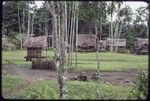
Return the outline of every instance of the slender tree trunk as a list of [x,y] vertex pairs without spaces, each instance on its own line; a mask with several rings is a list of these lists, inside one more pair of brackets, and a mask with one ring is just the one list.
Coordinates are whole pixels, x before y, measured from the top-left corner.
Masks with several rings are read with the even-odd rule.
[[[23,8],[23,19],[22,28],[22,32],[24,36],[25,34],[25,10]],[[23,40],[22,40],[21,39],[21,43],[23,43]],[[23,36],[22,38],[23,39]],[[22,45],[21,44],[21,46],[22,46]]]
[[112,19],[113,15],[112,6],[112,2],[111,5],[111,24],[110,28],[112,29],[110,29],[111,35],[111,43],[110,50],[112,53],[113,49],[113,23]]
[[117,22],[115,31],[114,36],[115,48],[116,53],[117,52],[118,42],[117,35],[118,37],[118,32],[119,22]]
[[118,29],[119,31],[119,26],[120,16],[119,16],[121,4],[119,2],[118,7],[118,9],[116,22],[116,26],[114,36],[116,45],[115,48],[116,53],[118,49],[118,44],[119,42],[117,38],[119,34]]
[[19,31],[20,39],[19,37],[20,43],[20,49],[22,49],[22,44],[21,33],[21,29],[20,18],[19,11],[20,7],[19,9],[19,3],[18,5],[18,19]]
[[70,38],[71,32],[70,34],[71,30],[70,32],[71,28],[71,3],[68,7],[68,30],[67,28],[68,34],[68,40],[69,38],[68,43],[68,68],[70,65]]
[[30,6],[28,6],[28,38],[30,35]]
[[67,5],[65,1],[65,12],[64,10],[65,14],[65,18],[64,16],[65,19],[64,24],[65,22],[64,28],[65,26],[64,30],[65,28],[65,42],[66,48],[66,52],[67,54],[68,41],[68,25],[67,21],[68,23],[67,12]]
[[[48,47],[52,46],[50,44],[50,40],[48,36],[48,31],[47,18],[47,12],[45,12],[45,35],[48,41]],[[51,38],[52,38],[52,37],[51,36]]]
[[76,54],[75,67],[77,67],[77,57],[78,45],[78,0],[76,3]]
[[71,13],[70,20],[71,18],[70,27],[70,31],[69,42],[70,40],[69,44],[69,48],[68,61],[68,65],[70,68],[70,62],[71,58],[70,60],[71,56],[72,43],[72,39],[73,31],[72,33],[73,25],[73,4],[74,6],[73,2],[75,1],[72,1],[71,4]]
[[23,20],[22,29],[24,35],[25,33],[25,12],[23,8]]
[[[95,23],[95,34],[97,38],[96,39],[96,43],[99,43],[98,42],[98,37],[97,24],[97,18],[94,23]],[[96,44],[96,50],[98,50],[98,45]]]
[[99,40],[101,40],[102,32],[102,17],[100,17],[100,35]]
[[45,36],[48,37],[48,29],[47,26],[48,28],[47,21],[47,13],[45,11]]
[[65,34],[66,30],[64,29],[68,26],[65,27],[66,23],[65,25],[65,18],[66,20],[65,16],[65,12],[66,14],[65,9],[66,1],[61,1],[60,4],[60,17],[61,15],[60,20],[60,45],[61,43],[60,47],[61,51],[60,49],[60,55],[61,53],[60,57],[61,55],[60,60],[61,58],[60,63],[60,74],[61,76],[60,85],[61,83],[60,88],[60,93],[61,99],[66,99],[67,97],[67,87],[66,83],[67,79],[67,75],[66,62],[66,54],[67,56],[66,51],[66,47],[64,39],[65,39]]
[[74,46],[74,42],[75,36],[74,38],[75,34],[75,9],[74,11],[75,7],[75,2],[74,0],[73,9],[73,21],[72,32],[73,36],[72,34],[72,39],[71,52],[71,67],[72,65],[72,59],[73,61],[72,57],[73,59]]
[[[123,22],[122,20],[120,27],[118,34],[117,40],[121,39],[120,38],[121,31],[122,31]],[[118,45],[116,48],[116,51],[118,51]]]
[[149,26],[147,22],[147,39],[149,36],[148,37],[149,34]]
[[[98,75],[97,85],[98,84],[97,86],[99,86],[99,79],[100,71],[99,70],[100,66],[99,55],[98,56],[99,52],[99,43],[100,41],[98,37],[99,36],[98,33],[97,24],[98,22],[96,18],[95,25],[95,33],[97,37],[96,40],[96,55],[97,61]],[[99,92],[99,87],[95,90],[97,91],[96,95],[97,93],[97,98],[98,100]]]
[[31,33],[31,37],[32,37],[34,29],[34,14],[35,16],[34,12],[32,18],[32,22]]
[[[47,1],[48,4],[47,5],[49,9],[52,14],[53,18],[53,24],[55,40],[55,64],[57,71],[57,76],[59,88],[60,94],[60,99],[66,99],[67,97],[67,84],[66,86],[67,78],[67,70],[66,65],[67,65],[66,58],[67,52],[66,54],[67,45],[65,43],[65,37],[66,39],[65,35],[67,31],[65,28],[67,28],[66,20],[65,16],[66,18],[66,1],[56,2],[57,3],[57,9],[54,7],[56,7],[54,4],[54,1],[50,1],[50,3]],[[58,13],[54,12],[57,10],[58,11]]]
[[[56,9],[54,3],[54,1],[49,1],[51,2],[47,1],[46,2],[47,11],[48,9],[52,15],[52,31],[54,38],[54,48],[55,62],[55,67],[57,71],[57,77],[59,87],[60,85],[60,67],[59,69],[60,65],[60,53],[59,48],[58,44],[59,46],[58,35],[58,17],[57,19],[58,13],[57,15],[55,11]],[[60,5],[58,3],[57,1],[57,5]],[[57,9],[59,9],[58,7]],[[59,88],[60,90],[60,87]]]
[[56,38],[57,48],[56,47],[57,54],[59,54],[57,58],[57,60],[59,64],[57,71],[57,78],[59,87],[60,99],[62,98],[62,80],[61,75],[62,77],[61,66],[61,51],[60,47],[61,49],[60,44],[61,44],[60,41],[60,32],[61,34],[60,29],[60,25],[61,27],[60,22],[60,4],[57,0],[57,12],[58,10],[57,15],[57,34]]

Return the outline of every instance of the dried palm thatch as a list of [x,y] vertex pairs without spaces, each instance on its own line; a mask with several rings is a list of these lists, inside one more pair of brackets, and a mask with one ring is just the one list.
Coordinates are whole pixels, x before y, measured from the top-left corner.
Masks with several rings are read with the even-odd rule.
[[27,48],[28,47],[39,47],[43,48],[47,47],[47,37],[43,36],[40,36],[36,37],[27,37],[24,42],[23,45],[23,46]]

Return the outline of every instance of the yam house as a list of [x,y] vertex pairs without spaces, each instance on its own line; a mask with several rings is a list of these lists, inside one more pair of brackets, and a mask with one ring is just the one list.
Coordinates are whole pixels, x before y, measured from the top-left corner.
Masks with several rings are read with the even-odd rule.
[[95,51],[96,49],[96,36],[92,34],[78,34],[78,40],[77,38],[78,44],[78,51]]
[[112,44],[112,40],[109,38],[107,38],[106,41],[106,49],[109,50],[110,50],[111,45],[113,44],[113,45],[114,49],[118,48],[117,51],[118,52],[125,52],[126,43],[126,39],[113,39],[113,43]]
[[135,52],[138,54],[148,54],[148,50],[149,48],[148,43],[148,39],[136,38],[135,47]]
[[47,37],[43,36],[39,36],[37,37],[27,37],[24,42],[23,46],[26,48],[27,48],[27,56],[25,57],[27,61],[29,60],[30,62],[32,58],[43,58],[42,54],[42,50],[47,47]]

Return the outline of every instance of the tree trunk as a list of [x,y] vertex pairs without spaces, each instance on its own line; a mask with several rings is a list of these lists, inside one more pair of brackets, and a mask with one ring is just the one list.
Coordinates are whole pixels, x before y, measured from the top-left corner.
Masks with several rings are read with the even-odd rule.
[[110,32],[111,36],[110,34],[111,38],[111,43],[110,50],[112,53],[113,49],[113,24],[112,17],[113,13],[112,8],[112,2],[111,5],[111,21]]
[[48,29],[47,26],[48,28],[47,21],[47,13],[45,11],[45,36],[48,37]]
[[71,61],[70,57],[71,58],[70,54],[71,56],[72,43],[72,39],[73,31],[72,33],[73,25],[73,0],[71,3],[71,12],[70,21],[71,19],[70,26],[70,31],[69,35],[70,33],[69,40],[69,48],[68,61],[68,65],[70,68],[70,59]]
[[[96,43],[99,43],[98,42],[98,37],[97,24],[97,18],[94,23],[95,23],[95,31],[96,39]],[[98,45],[96,44],[96,50],[98,50]]]
[[65,14],[65,18],[64,16],[65,19],[64,24],[65,22],[64,28],[65,26],[64,30],[65,28],[65,40],[66,50],[65,50],[67,54],[68,41],[68,25],[67,20],[68,22],[67,13],[67,5],[65,1],[65,12],[64,10]]
[[75,36],[74,38],[75,34],[75,9],[74,11],[75,7],[75,2],[74,0],[73,7],[73,19],[72,32],[72,39],[71,52],[71,67],[72,65],[72,61],[74,49],[74,40]]
[[75,63],[75,67],[77,67],[77,58],[78,46],[78,0],[76,3],[76,56]]
[[67,84],[66,86],[67,78],[67,71],[66,64],[67,66],[66,57],[67,53],[66,48],[67,50],[67,45],[65,43],[65,33],[67,36],[67,28],[66,30],[67,26],[66,15],[67,15],[66,8],[66,1],[62,1],[58,2],[57,0],[56,4],[57,2],[57,9],[58,13],[55,12],[56,10],[54,3],[54,1],[50,1],[50,3],[48,1],[46,2],[50,4],[48,4],[46,5],[48,6],[53,17],[53,28],[54,28],[53,32],[55,39],[55,64],[57,71],[57,78],[59,87],[60,95],[60,99],[66,99],[67,97]]
[[19,9],[19,3],[18,6],[18,21],[19,29],[19,33],[20,39],[19,37],[20,43],[20,49],[22,49],[22,42],[21,35],[21,31],[20,18],[19,11],[20,7]]
[[149,26],[147,22],[147,39],[149,36],[148,37],[149,34]]
[[[28,38],[30,35],[30,6],[28,6]],[[29,2],[29,4],[30,4],[30,3]]]
[[[96,40],[96,54],[97,62],[98,74],[98,78],[99,76],[100,72],[99,74],[100,70],[99,72],[100,63],[99,58],[98,52],[99,54],[99,43],[100,41],[98,37],[99,36],[98,33],[97,24],[98,22],[96,18],[95,25],[95,33],[97,37]],[[99,87],[95,90],[97,91],[96,95],[97,93],[97,98],[98,100],[99,92]],[[97,86],[99,86],[99,77],[97,81]]]
[[101,40],[102,32],[102,17],[100,17],[100,31],[99,40]]
[[[120,35],[122,30],[123,22],[121,22],[120,28],[118,33],[117,40],[120,39]],[[118,51],[118,45],[116,48],[116,51]]]
[[65,19],[65,12],[66,14],[65,9],[66,1],[61,1],[60,4],[60,77],[61,75],[60,82],[60,95],[61,99],[66,99],[67,97],[67,88],[66,84],[67,80],[67,76],[66,61],[66,54],[67,56],[66,51],[66,47],[64,39],[65,39],[65,34],[66,30],[64,29],[68,26],[64,26],[66,25],[65,22],[66,17]]
[[31,32],[31,36],[32,38],[34,27],[34,13],[33,11],[32,22]]
[[22,29],[24,35],[25,33],[25,12],[23,8],[23,20]]
[[120,15],[119,17],[120,9],[121,5],[119,3],[118,5],[118,9],[116,23],[115,30],[114,37],[116,45],[115,48],[116,53],[117,52],[118,46],[117,42],[118,44],[119,42],[117,38],[119,34],[118,29],[119,31],[119,27]]

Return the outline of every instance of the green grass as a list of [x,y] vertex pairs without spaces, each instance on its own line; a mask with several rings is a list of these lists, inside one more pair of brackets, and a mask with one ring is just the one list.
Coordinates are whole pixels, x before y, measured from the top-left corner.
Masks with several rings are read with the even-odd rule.
[[[103,70],[107,70],[111,71],[112,70],[120,70],[125,69],[142,67],[143,68],[148,68],[148,56],[146,55],[139,55],[141,56],[124,54],[116,53],[112,53],[108,52],[106,53],[99,53],[100,63],[100,69]],[[10,96],[6,97],[12,98],[27,99],[59,99],[59,95],[57,82],[55,81],[41,80],[43,81],[38,81],[31,83],[31,85],[26,87],[22,90],[16,91]],[[67,83],[68,89],[68,98],[71,99],[97,99],[96,94],[97,84],[94,82],[86,82],[74,81],[70,81]],[[110,84],[111,83],[100,82],[98,89],[99,89],[99,98],[102,99],[131,99],[129,98],[135,99],[130,92],[133,90],[131,86],[126,87]],[[78,67],[74,67],[75,65],[74,63],[72,67],[70,68],[77,71],[93,70],[96,70],[97,68],[96,56],[94,52],[89,52],[91,53],[78,53]],[[24,57],[26,56],[26,50],[20,50],[18,51],[3,51],[2,54],[2,59],[7,60],[8,60],[16,65],[20,67],[31,64],[31,62],[29,62],[25,61]],[[17,85],[25,84],[27,81],[20,78],[16,76],[11,76],[7,74],[3,73],[2,80],[2,90],[3,92],[7,92],[14,89],[14,87],[19,86]],[[48,56],[51,57],[54,55],[52,51],[48,51]],[[75,61],[75,52],[73,55],[73,64]],[[8,62],[2,60],[2,64],[8,64]]]
[[[104,53],[99,53],[100,65],[100,70],[107,71],[118,70],[122,70],[132,68],[137,68],[139,67],[147,69],[148,67],[148,55],[139,55],[125,54],[119,53],[103,52]],[[76,71],[83,70],[83,71],[88,70],[97,70],[97,67],[96,56],[95,52],[89,52],[87,53],[78,53],[78,65],[79,66],[75,67],[75,53],[73,53],[73,64],[70,68]],[[26,56],[26,50],[20,50],[16,51],[3,51],[2,54],[2,59],[8,60],[17,65],[20,67],[24,67],[24,66],[32,64],[30,63],[32,62],[27,62],[24,57]],[[47,55],[52,58],[54,55],[53,51],[47,51]],[[6,64],[6,62],[4,61],[1,62],[4,64]],[[43,53],[44,54],[46,54],[45,50]]]
[[[23,91],[21,92],[16,92],[14,98],[25,99],[59,99],[58,90],[58,86],[56,82],[57,81],[53,81],[43,80],[44,81],[39,81],[31,85],[33,86],[29,87]],[[68,89],[68,98],[71,99],[97,99],[96,94],[97,84],[93,82],[85,82],[75,81],[71,81],[67,83]],[[132,89],[131,87],[126,87],[118,86],[107,83],[100,83],[99,86],[99,92],[100,92],[98,97],[100,98],[98,99],[128,99],[129,94]],[[133,98],[132,96],[131,98]]]
[[[16,87],[18,85],[25,83],[25,81],[19,77],[18,76],[6,75],[3,74],[2,77],[2,92],[4,93],[8,92],[6,93],[11,93],[9,92],[13,90],[11,89],[15,89],[13,88]],[[3,97],[5,97],[4,94]],[[13,93],[15,93],[14,91]]]
[[[25,50],[17,50],[15,51],[2,51],[2,59],[7,60],[13,63],[14,64],[19,66],[20,67],[24,67],[25,65],[29,65],[32,63],[28,61],[26,61],[24,57],[27,55],[27,51]],[[47,51],[47,55],[48,57],[52,57],[53,56],[53,52],[51,51]],[[2,61],[2,64],[9,64],[5,61]],[[46,55],[46,51],[43,51],[42,54],[45,55]]]
[[[115,53],[107,52],[105,53],[99,53],[100,65],[100,70],[106,71],[117,70],[125,70],[131,68],[136,68],[140,67],[144,68],[148,68],[148,56],[146,55],[135,55],[127,54]],[[77,67],[75,67],[75,52],[73,55],[73,64],[71,68],[71,69],[80,71],[83,70],[83,71],[88,70],[97,70],[97,63],[96,54],[91,52],[92,53],[78,53],[78,59],[77,63],[78,63]]]

